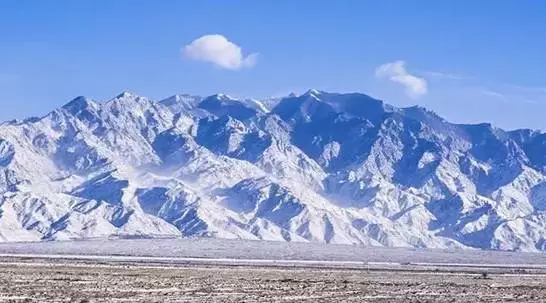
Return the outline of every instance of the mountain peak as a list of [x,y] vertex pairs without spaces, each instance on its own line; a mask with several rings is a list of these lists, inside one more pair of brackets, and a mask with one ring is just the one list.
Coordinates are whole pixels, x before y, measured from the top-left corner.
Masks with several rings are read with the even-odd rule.
[[83,96],[78,96],[64,105],[62,108],[73,114],[75,114],[86,108],[92,107],[94,108],[96,104],[91,100]]
[[226,101],[233,100],[237,100],[237,99],[227,94],[223,93],[218,93],[211,96],[212,97],[219,100]]
[[169,106],[177,104],[182,102],[183,103],[193,102],[200,101],[202,98],[198,96],[187,94],[178,94],[171,96],[160,101],[158,102],[160,103]]
[[304,93],[304,95],[309,96],[313,96],[317,97],[325,92],[315,89],[309,89],[308,91]]
[[127,91],[123,91],[114,98],[115,99],[123,99],[134,98],[138,97],[137,95],[131,92]]
[[206,98],[201,101],[198,106],[199,108],[204,109],[218,116],[225,115],[229,115],[237,119],[247,119],[257,114],[259,112],[255,109],[255,105],[253,106],[247,102],[243,100],[235,99],[227,95],[223,94],[217,94]]
[[115,97],[107,101],[106,104],[119,103],[131,103],[135,102],[140,103],[145,103],[148,99],[145,97],[143,97],[132,92],[127,91],[123,91],[123,92],[119,94]]

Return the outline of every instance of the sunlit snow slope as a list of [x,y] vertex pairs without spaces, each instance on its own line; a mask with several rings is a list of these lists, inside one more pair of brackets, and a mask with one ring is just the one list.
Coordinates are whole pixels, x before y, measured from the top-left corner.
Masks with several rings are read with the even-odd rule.
[[546,134],[525,130],[507,132],[487,124],[467,125],[452,124],[421,107],[397,108],[362,94],[337,94],[311,90],[300,96],[292,95],[276,101],[240,100],[221,94],[204,98],[180,94],[158,102],[126,92],[105,103],[79,97],[43,117],[0,124],[0,237],[3,241],[48,240],[117,236],[129,237],[189,236],[339,243],[356,243],[379,246],[431,247],[439,248],[454,247],[533,251],[546,249]]

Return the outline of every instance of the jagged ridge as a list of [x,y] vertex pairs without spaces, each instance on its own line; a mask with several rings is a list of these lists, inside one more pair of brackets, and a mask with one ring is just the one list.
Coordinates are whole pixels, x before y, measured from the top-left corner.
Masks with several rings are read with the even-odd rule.
[[337,243],[358,243],[370,245],[422,247],[465,247],[529,251],[545,249],[546,217],[546,135],[530,130],[504,131],[488,124],[468,125],[452,124],[421,107],[397,108],[363,94],[339,94],[311,90],[299,96],[292,95],[276,100],[237,99],[221,94],[205,97],[177,95],[158,102],[126,92],[102,103],[79,97],[43,117],[0,124],[0,238],[5,241],[26,240],[48,240],[116,236],[195,236]]

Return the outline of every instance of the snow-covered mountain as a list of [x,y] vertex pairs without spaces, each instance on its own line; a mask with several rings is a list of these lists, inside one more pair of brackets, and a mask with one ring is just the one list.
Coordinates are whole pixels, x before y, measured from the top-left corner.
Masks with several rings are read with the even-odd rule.
[[0,237],[3,241],[48,240],[117,236],[129,237],[194,236],[336,243],[357,243],[369,245],[443,248],[454,247],[533,251],[546,249],[546,134],[528,130],[504,131],[488,124],[466,125],[452,124],[421,107],[397,108],[363,94],[338,94],[311,90],[304,94],[265,102],[252,99],[238,100],[222,94],[205,97],[178,95],[157,102],[127,92],[103,103],[79,97],[43,117],[3,123],[0,127]]

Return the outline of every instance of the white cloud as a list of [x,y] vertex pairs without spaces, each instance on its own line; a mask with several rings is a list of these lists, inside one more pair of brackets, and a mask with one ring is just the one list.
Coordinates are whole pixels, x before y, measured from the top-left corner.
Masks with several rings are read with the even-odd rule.
[[258,54],[254,53],[244,56],[241,47],[233,43],[223,36],[218,34],[214,34],[212,35],[204,35],[183,47],[183,52],[184,56],[192,60],[204,61],[212,63],[218,67],[231,70],[237,70],[243,68],[252,68],[256,63]]
[[427,81],[423,78],[418,77],[411,74],[406,71],[404,61],[397,61],[384,64],[376,68],[375,73],[376,77],[381,78],[386,78],[393,82],[403,85],[405,87],[406,93],[409,97],[413,98],[417,98],[421,96],[426,94],[428,90],[427,86]]

